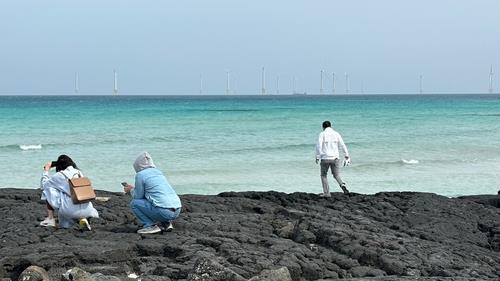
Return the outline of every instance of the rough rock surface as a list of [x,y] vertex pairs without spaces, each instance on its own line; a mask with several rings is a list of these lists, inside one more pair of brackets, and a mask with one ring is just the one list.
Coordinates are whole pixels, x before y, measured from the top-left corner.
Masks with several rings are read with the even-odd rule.
[[24,270],[19,277],[19,280],[26,281],[49,281],[50,279],[46,270],[40,267],[36,266],[30,266]]
[[287,268],[285,267],[281,267],[281,268],[273,270],[264,270],[259,274],[261,275],[253,277],[247,281],[292,281],[290,274]]
[[[63,273],[76,266],[92,274],[95,279],[106,280],[126,280],[130,273],[136,273],[141,280],[217,280],[218,276],[231,276],[232,280],[261,280],[269,270],[276,270],[285,267],[292,280],[332,280],[340,278],[351,280],[498,280],[500,267],[500,209],[486,202],[495,202],[496,196],[476,198],[448,198],[433,194],[401,192],[346,196],[339,193],[330,198],[321,198],[315,194],[264,192],[223,193],[216,196],[187,195],[181,196],[184,208],[173,232],[161,234],[140,236],[136,232],[138,227],[129,207],[129,198],[123,194],[98,191],[98,196],[109,196],[110,201],[94,203],[102,217],[91,221],[93,230],[43,228],[38,225],[46,214],[44,202],[40,201],[39,191],[20,189],[1,189],[0,195],[0,279],[17,280],[22,272],[32,264],[47,270],[51,280],[60,280]],[[203,275],[206,279],[194,279]]]

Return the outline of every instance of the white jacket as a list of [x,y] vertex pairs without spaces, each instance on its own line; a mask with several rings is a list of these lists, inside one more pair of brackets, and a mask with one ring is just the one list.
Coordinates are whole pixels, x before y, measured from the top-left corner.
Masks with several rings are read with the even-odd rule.
[[350,157],[346,146],[340,134],[332,129],[331,127],[327,127],[324,131],[319,134],[318,142],[316,146],[316,159],[333,160],[339,158],[339,145],[343,151],[345,156]]
[[94,217],[98,217],[98,212],[93,206],[91,202],[80,204],[74,204],[71,198],[71,193],[68,180],[62,173],[64,173],[68,178],[72,178],[76,175],[81,173],[80,171],[70,166],[63,171],[58,172],[50,176],[48,172],[44,171],[41,178],[42,200],[46,200],[52,207],[58,211],[59,225],[64,228],[71,227],[75,223],[75,219]]

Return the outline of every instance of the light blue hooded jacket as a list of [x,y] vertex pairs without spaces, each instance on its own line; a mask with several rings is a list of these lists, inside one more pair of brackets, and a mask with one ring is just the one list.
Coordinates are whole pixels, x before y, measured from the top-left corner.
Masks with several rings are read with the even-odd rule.
[[163,208],[181,208],[181,203],[180,199],[161,171],[156,168],[150,155],[146,152],[143,152],[136,160],[133,165],[136,172],[135,181],[135,186],[132,193],[132,199],[147,199],[153,206]]

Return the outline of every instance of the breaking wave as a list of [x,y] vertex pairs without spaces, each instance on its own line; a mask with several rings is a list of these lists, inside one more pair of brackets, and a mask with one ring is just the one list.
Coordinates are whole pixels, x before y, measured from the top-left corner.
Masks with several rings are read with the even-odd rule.
[[19,145],[17,144],[14,144],[10,145],[0,145],[0,150],[13,151],[19,151],[19,150],[23,151],[36,150],[40,150],[43,148],[42,144],[23,144]]
[[415,159],[401,159],[397,161],[373,161],[368,162],[360,163],[355,162],[352,167],[359,168],[381,168],[394,167],[411,166],[420,164],[420,161]]
[[401,163],[406,164],[412,165],[419,164],[419,160],[412,159],[408,160],[404,159],[401,159]]
[[29,145],[19,145],[19,148],[24,151],[33,150],[38,150],[42,149],[42,145],[41,144],[33,145],[31,144],[27,144]]

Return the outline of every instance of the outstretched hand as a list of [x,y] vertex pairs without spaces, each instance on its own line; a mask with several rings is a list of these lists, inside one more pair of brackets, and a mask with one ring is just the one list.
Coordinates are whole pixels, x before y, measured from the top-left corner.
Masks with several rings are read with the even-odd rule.
[[134,187],[129,184],[128,183],[125,187],[124,185],[124,191],[126,194],[130,193],[130,192],[133,188]]
[[46,163],[43,168],[45,172],[46,170],[47,172],[51,169],[52,163],[51,161],[50,161]]
[[345,167],[350,165],[351,163],[350,157],[346,156],[345,157],[345,158],[343,162],[343,166]]

